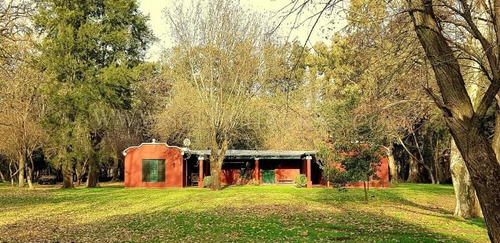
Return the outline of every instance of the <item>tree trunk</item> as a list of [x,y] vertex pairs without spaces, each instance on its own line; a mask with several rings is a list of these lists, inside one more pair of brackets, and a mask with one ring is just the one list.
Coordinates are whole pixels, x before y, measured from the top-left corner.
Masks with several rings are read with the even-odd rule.
[[469,218],[480,217],[481,213],[475,190],[470,179],[470,176],[468,171],[457,147],[455,143],[452,138],[451,145],[450,164],[450,168],[452,175],[453,186],[454,188],[456,200],[456,205],[454,215],[465,218]]
[[500,186],[498,186],[498,181],[500,177],[500,167],[492,147],[488,140],[483,135],[480,131],[481,128],[478,126],[469,133],[465,133],[456,128],[457,132],[454,135],[457,146],[461,153],[465,161],[466,166],[469,172],[473,186],[476,190],[483,214],[488,227],[490,238],[493,242],[500,242],[500,210]]
[[73,179],[73,174],[71,166],[71,163],[67,161],[65,161],[62,167],[63,181],[61,188],[64,189],[74,188]]
[[391,144],[388,148],[389,152],[388,156],[388,160],[390,172],[390,183],[393,184],[398,184],[398,171],[396,163],[394,156],[394,147],[392,142]]
[[366,186],[367,182],[365,181],[363,181],[364,193],[364,197],[365,203],[368,203],[368,195],[367,184]]
[[431,179],[431,184],[436,184],[436,178],[435,180],[434,170],[432,170],[432,168],[428,166],[424,165],[422,166],[428,171],[430,179]]
[[[442,110],[445,121],[464,160],[477,194],[488,230],[489,237],[492,242],[500,243],[500,194],[500,187],[498,183],[500,176],[500,165],[493,149],[492,144],[482,132],[482,128],[485,122],[485,115],[488,107],[492,105],[495,97],[499,90],[500,78],[497,73],[498,65],[491,63],[494,75],[494,79],[483,96],[477,110],[473,108],[472,103],[466,89],[465,84],[458,61],[442,33],[433,10],[432,0],[407,0],[409,5],[409,12],[413,22],[417,36],[432,66],[441,94],[441,98],[428,89],[428,93],[434,100],[437,106]],[[490,62],[495,62],[496,58],[491,58],[490,49],[484,48]]]
[[93,153],[90,159],[89,164],[88,174],[87,183],[87,188],[94,188],[99,187],[99,162],[95,153]]
[[[446,182],[450,177],[449,172],[450,167],[447,162],[446,164],[443,156],[443,152],[438,150],[434,153],[436,153],[435,158],[436,175],[438,182],[439,183],[437,184]],[[450,159],[446,160],[447,161]]]
[[9,177],[11,182],[11,186],[14,187],[14,175],[12,171],[12,161],[9,161]]
[[6,179],[3,173],[2,172],[1,170],[0,173],[0,182],[6,182]]
[[418,183],[422,182],[421,175],[421,166],[416,159],[412,156],[410,156],[409,161],[409,171],[408,178],[407,182],[414,183]]
[[224,158],[228,147],[229,141],[225,138],[220,146],[216,138],[217,137],[215,133],[213,133],[210,160],[210,166],[212,182],[212,190],[221,190],[221,182],[220,177]]
[[433,163],[434,162],[431,167],[431,169],[432,169],[435,180],[435,184],[440,184],[440,180],[441,176],[440,178],[439,164],[437,160],[435,159],[433,159]]
[[27,176],[26,174],[28,185],[29,185],[29,189],[34,189],[34,187],[32,181],[33,174],[32,171],[33,171],[31,166],[26,166],[26,168]]
[[117,153],[114,153],[113,160],[113,166],[112,181],[119,181],[119,173],[118,175],[119,167],[119,159]]
[[79,187],[81,185],[82,175],[79,171],[76,171],[76,182]]
[[19,156],[19,161],[18,178],[19,187],[24,187],[25,183],[24,185],[25,180],[24,175],[25,175],[24,173],[26,165],[25,157],[20,153]]
[[496,99],[497,99],[496,111],[495,128],[493,140],[492,142],[492,146],[495,152],[497,160],[500,164],[500,95],[497,95]]
[[218,161],[215,157],[214,159],[210,158],[211,178],[211,184],[212,182],[211,189],[214,190],[221,190],[221,183],[220,179],[221,171],[220,167],[218,163]]

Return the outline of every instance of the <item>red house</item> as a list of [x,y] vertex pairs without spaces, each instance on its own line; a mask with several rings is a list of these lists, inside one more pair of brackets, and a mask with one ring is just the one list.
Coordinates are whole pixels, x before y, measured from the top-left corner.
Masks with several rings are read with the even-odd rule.
[[[164,143],[153,143],[143,143],[138,146],[130,147],[123,151],[125,158],[125,187],[203,187],[203,177],[210,175],[209,162],[210,150],[192,150],[168,145]],[[255,180],[262,184],[292,184],[295,177],[299,174],[305,174],[308,179],[307,188],[316,185],[325,185],[320,167],[316,160],[316,151],[256,150],[228,150],[225,157],[220,178],[222,184],[229,185],[236,184],[239,179]],[[371,186],[378,187],[385,187],[389,186],[388,165],[387,158],[383,158],[378,175],[380,179],[371,182]]]

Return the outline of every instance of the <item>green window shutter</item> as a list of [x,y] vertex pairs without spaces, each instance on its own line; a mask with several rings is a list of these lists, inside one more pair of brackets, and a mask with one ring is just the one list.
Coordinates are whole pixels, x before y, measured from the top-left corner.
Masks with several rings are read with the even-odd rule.
[[158,160],[150,160],[150,182],[157,182],[158,180]]
[[165,180],[165,160],[163,159],[144,159],[146,160],[142,160],[142,182],[164,182]]
[[150,160],[143,160],[142,163],[142,182],[149,182],[150,180],[151,165]]
[[157,168],[158,176],[158,180],[156,181],[160,182],[164,182],[165,180],[165,160],[157,160],[158,162],[157,161],[158,169]]

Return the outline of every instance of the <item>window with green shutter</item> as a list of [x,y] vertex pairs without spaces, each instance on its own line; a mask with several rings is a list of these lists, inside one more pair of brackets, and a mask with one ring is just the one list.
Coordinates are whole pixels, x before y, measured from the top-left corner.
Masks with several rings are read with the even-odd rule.
[[164,182],[165,180],[165,160],[163,159],[144,159],[142,162],[142,181],[145,182]]

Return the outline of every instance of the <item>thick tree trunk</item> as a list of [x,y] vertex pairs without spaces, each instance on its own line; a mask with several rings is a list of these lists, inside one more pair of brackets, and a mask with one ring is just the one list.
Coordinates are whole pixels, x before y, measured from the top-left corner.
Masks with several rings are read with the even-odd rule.
[[221,179],[220,181],[221,170],[217,159],[212,160],[212,158],[210,159],[211,177],[211,189],[214,190],[221,190]]
[[220,150],[217,155],[213,160],[211,155],[210,162],[211,173],[212,183],[212,189],[215,190],[221,190],[221,173],[225,152],[226,148],[225,150],[224,148],[224,155],[221,155]]
[[[500,165],[493,149],[492,144],[482,132],[486,111],[493,101],[500,88],[500,79],[496,57],[491,57],[492,48],[482,43],[491,66],[494,79],[483,96],[477,110],[473,109],[458,62],[452,50],[443,35],[435,17],[432,0],[407,0],[409,4],[409,11],[419,40],[424,49],[433,69],[441,93],[442,99],[438,97],[429,89],[428,92],[442,111],[447,125],[465,162],[478,197],[488,230],[489,237],[492,242],[500,243],[500,187],[498,183],[500,176]],[[477,28],[471,30],[477,32]]]
[[97,159],[97,155],[95,154],[93,154],[90,159],[89,164],[88,174],[87,183],[87,188],[94,188],[99,187],[99,163]]
[[25,157],[21,154],[19,154],[19,161],[18,178],[19,187],[24,187],[25,183],[24,173],[26,165]]
[[63,189],[65,189],[74,188],[73,179],[73,174],[72,170],[71,165],[68,161],[65,161],[62,167],[63,183],[61,187]]
[[452,175],[453,186],[454,188],[456,200],[456,205],[454,215],[465,218],[469,218],[480,217],[481,213],[480,206],[476,196],[476,192],[471,182],[469,173],[459,151],[455,143],[452,139],[451,145],[450,164],[450,168]]
[[224,158],[228,147],[229,141],[225,138],[220,146],[217,142],[216,135],[217,134],[213,133],[210,160],[210,166],[212,182],[212,190],[220,190],[222,189],[221,185],[221,181],[220,177]]
[[421,166],[416,159],[411,156],[410,155],[409,162],[409,172],[407,182],[414,183],[418,183],[422,182],[422,176],[421,174],[422,170]]
[[394,147],[392,143],[391,144],[388,148],[388,160],[390,172],[390,183],[393,184],[398,184],[398,171],[397,166],[394,155]]
[[476,190],[483,214],[488,227],[490,238],[493,242],[500,242],[500,209],[500,187],[498,183],[500,176],[500,165],[496,159],[495,153],[489,142],[480,131],[480,125],[467,132],[460,131],[457,127],[458,132],[453,132],[456,140],[457,146],[461,153],[466,163],[473,185]]

